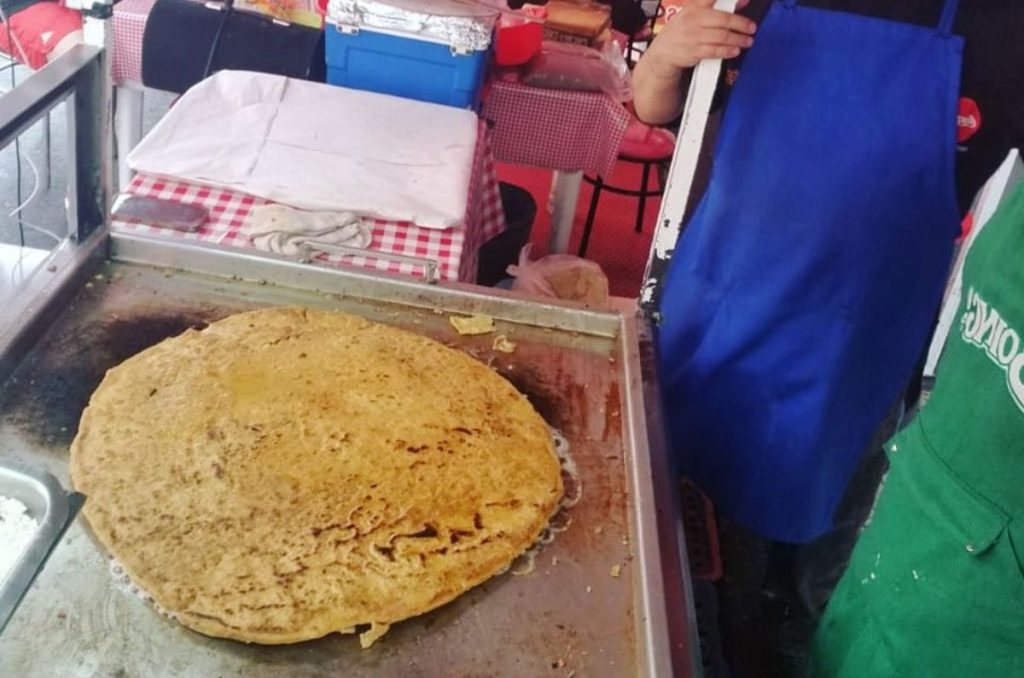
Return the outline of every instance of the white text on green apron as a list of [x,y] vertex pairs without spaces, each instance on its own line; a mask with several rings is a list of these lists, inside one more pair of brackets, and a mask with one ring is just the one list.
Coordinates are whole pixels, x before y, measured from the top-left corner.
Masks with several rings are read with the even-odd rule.
[[1019,408],[1024,412],[1024,353],[1021,349],[1021,337],[1017,331],[1009,327],[997,310],[990,305],[971,287],[967,293],[966,307],[961,320],[961,334],[963,339],[969,343],[983,349],[990,359],[1005,371],[1009,390]]

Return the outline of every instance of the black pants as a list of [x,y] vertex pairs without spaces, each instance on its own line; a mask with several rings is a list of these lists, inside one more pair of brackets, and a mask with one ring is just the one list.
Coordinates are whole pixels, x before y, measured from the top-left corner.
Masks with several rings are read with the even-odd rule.
[[882,446],[897,431],[905,405],[902,398],[892,408],[863,454],[837,509],[833,530],[809,544],[793,545],[766,540],[727,519],[719,518],[725,575],[720,589],[723,618],[723,640],[737,678],[787,677],[802,675],[805,658],[816,627],[831,595],[847,567],[860,530],[869,516],[889,463]]
[[905,388],[902,396],[892,405],[860,459],[836,511],[834,527],[830,532],[810,543],[798,546],[779,544],[773,545],[769,565],[784,570],[780,576],[786,577],[785,571],[791,572],[789,585],[796,601],[816,624],[848,564],[858,536],[873,508],[883,478],[888,469],[888,462],[883,446],[908,419],[904,414],[915,410],[923,392],[922,375],[928,352],[926,345],[919,358],[915,376]]

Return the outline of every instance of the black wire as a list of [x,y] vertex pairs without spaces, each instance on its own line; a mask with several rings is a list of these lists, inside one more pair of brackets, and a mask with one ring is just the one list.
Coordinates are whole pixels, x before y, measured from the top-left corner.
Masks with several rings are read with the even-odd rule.
[[224,29],[229,16],[233,10],[233,0],[224,0],[224,5],[223,14],[220,21],[211,46],[205,68],[203,74],[203,79],[209,77],[212,67],[217,49]]
[[[16,172],[16,183],[17,199],[16,206],[21,208],[22,197],[22,171],[20,145],[20,136],[15,138]],[[10,26],[10,17],[5,15],[7,20],[4,22],[7,36],[8,47],[11,52],[10,56],[12,60],[16,60],[13,54],[15,47]],[[25,246],[25,237],[24,226],[21,209],[16,212],[19,231],[19,240],[21,248]],[[16,77],[13,63],[10,69],[10,76],[12,89],[16,88]]]

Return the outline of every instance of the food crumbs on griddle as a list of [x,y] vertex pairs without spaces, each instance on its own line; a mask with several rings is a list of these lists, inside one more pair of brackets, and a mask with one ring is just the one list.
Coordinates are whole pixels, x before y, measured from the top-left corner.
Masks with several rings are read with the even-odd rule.
[[493,344],[493,350],[506,353],[511,353],[515,351],[516,347],[515,343],[510,341],[505,335],[499,335],[495,337]]
[[557,556],[553,556],[551,562],[552,566],[556,566],[559,564],[559,560]]
[[449,322],[458,334],[463,336],[488,334],[495,331],[494,320],[492,317],[480,314],[476,314],[468,316],[449,316]]
[[588,585],[586,588],[586,592],[589,593],[592,591],[592,587]]
[[360,648],[364,649],[368,649],[379,639],[388,632],[391,624],[381,624],[374,622],[370,624],[370,629],[359,635]]
[[602,526],[598,526],[594,528],[594,532],[599,535],[603,533],[603,528]]
[[616,564],[611,567],[610,573],[611,577],[615,578],[619,578],[621,574],[621,565]]

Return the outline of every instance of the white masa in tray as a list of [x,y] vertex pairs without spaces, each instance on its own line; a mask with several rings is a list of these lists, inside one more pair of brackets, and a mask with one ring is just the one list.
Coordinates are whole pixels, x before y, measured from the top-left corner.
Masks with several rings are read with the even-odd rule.
[[39,528],[39,524],[34,519],[28,515],[28,509],[21,501],[0,494],[0,582],[4,581],[26,549],[29,543]]

